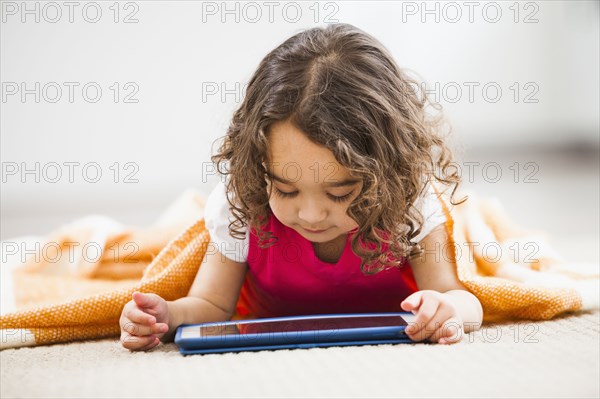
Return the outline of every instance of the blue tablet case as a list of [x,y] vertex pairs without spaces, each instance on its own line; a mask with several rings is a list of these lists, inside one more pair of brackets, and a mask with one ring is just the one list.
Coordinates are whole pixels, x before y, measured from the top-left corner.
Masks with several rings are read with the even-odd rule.
[[395,313],[364,313],[342,314],[327,314],[304,316],[281,317],[206,323],[190,325],[185,324],[178,327],[175,338],[175,342],[179,347],[180,353],[184,355],[284,349],[304,349],[318,347],[365,345],[415,343],[404,334],[405,325],[384,326],[336,329],[293,331],[293,336],[289,336],[289,332],[266,332],[255,334],[238,334],[203,337],[186,338],[183,333],[186,327],[194,327],[221,328],[238,325],[242,323],[247,326],[253,323],[259,323],[272,321],[283,322],[295,320],[308,321],[325,318],[371,317],[376,316],[401,316],[408,324],[414,320],[414,314],[406,312],[399,312]]

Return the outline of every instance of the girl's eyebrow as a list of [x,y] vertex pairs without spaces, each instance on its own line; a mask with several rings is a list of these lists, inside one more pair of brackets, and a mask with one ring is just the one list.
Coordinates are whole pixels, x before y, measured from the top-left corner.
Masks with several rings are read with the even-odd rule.
[[[345,179],[347,180],[339,181],[325,182],[324,185],[328,187],[342,187],[351,186],[355,184],[360,182],[360,180],[352,179]],[[284,184],[289,184],[293,186],[294,182],[281,177],[275,175],[267,171],[266,170],[266,175],[272,180],[278,181]]]

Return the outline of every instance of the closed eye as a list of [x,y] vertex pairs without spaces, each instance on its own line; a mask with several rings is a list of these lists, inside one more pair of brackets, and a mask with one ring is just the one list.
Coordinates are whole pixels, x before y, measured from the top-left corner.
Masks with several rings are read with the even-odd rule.
[[[346,201],[351,197],[353,192],[351,192],[343,196],[336,196],[329,194],[326,195],[333,201],[336,202],[344,202]],[[297,196],[298,192],[292,192],[290,193],[281,191],[275,187],[273,187],[275,191],[275,194],[283,198],[292,198],[296,196]]]

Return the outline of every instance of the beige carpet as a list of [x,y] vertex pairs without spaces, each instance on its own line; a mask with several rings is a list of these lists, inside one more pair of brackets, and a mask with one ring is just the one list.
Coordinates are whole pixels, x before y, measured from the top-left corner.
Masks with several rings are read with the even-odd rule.
[[5,350],[1,354],[1,398],[26,397],[154,397],[458,397],[600,397],[600,313],[596,311],[575,316],[569,315],[550,321],[492,325],[464,337],[460,343],[450,346],[420,344],[341,347],[184,356],[179,353],[175,344],[161,344],[149,353],[130,352],[122,347],[117,339]]

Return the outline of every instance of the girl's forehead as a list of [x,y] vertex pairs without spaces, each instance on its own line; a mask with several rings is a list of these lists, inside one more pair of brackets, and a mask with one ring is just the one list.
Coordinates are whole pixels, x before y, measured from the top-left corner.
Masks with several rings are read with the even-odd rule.
[[317,183],[346,182],[351,179],[349,171],[337,161],[332,151],[326,147],[315,143],[308,139],[306,134],[289,122],[277,122],[270,127],[268,138],[268,150],[267,159],[263,164],[266,171],[274,180],[293,182],[308,182]]
[[270,163],[281,163],[310,161],[313,163],[318,163],[322,165],[337,164],[341,167],[330,149],[322,145],[315,143],[308,139],[307,135],[302,131],[289,122],[277,122],[271,126],[268,137],[268,159]]

